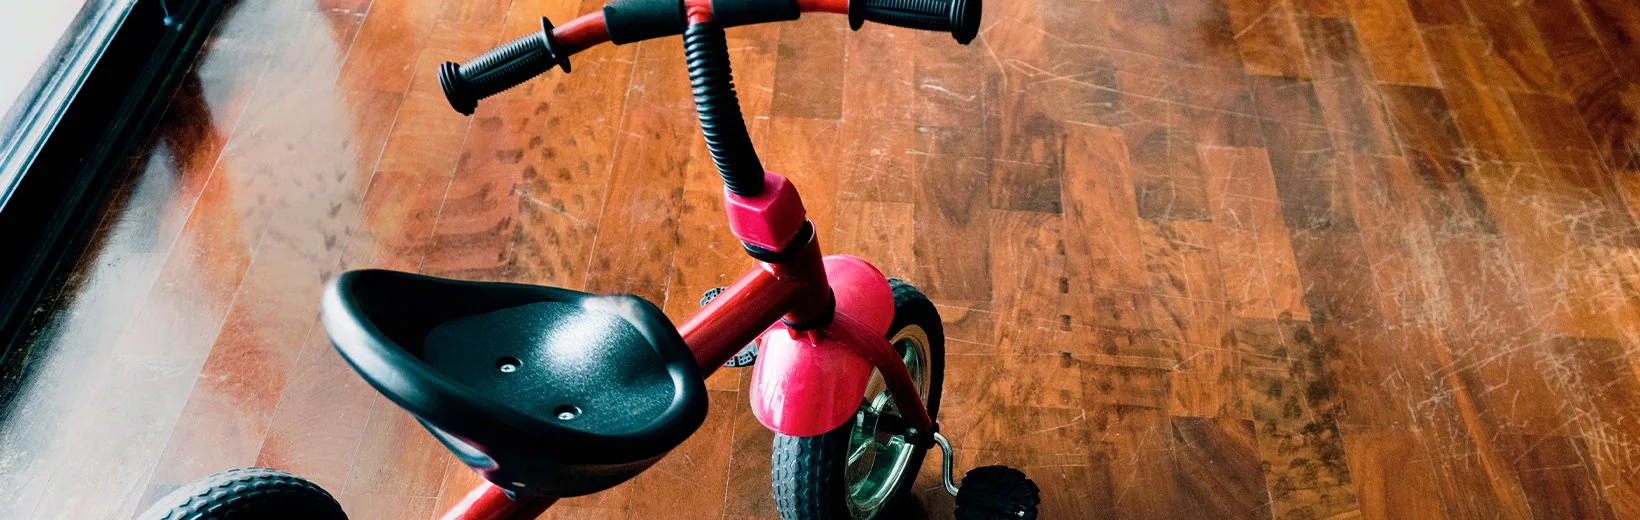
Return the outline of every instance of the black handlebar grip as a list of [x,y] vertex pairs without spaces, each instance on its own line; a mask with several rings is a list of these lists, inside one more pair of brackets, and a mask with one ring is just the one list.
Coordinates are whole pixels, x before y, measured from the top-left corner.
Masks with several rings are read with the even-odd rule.
[[858,30],[864,21],[868,21],[915,29],[937,31],[949,31],[960,44],[968,44],[977,35],[982,9],[982,0],[850,0],[848,15],[852,29]]
[[475,109],[477,101],[514,87],[558,65],[567,73],[570,69],[567,56],[561,57],[555,52],[556,46],[551,36],[552,25],[546,18],[542,18],[543,31],[519,38],[485,53],[464,64],[446,62],[439,67],[440,84],[452,108],[464,115],[471,115]]

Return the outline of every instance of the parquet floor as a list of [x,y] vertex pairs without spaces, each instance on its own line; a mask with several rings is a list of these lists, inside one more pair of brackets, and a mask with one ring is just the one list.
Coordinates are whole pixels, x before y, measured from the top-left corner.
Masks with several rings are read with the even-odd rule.
[[[828,250],[864,256],[936,297],[950,334],[943,426],[957,444],[960,467],[1003,462],[1026,469],[1044,490],[1043,518],[1640,518],[1640,228],[1640,4],[1614,0],[990,0],[975,44],[878,26],[852,33],[837,15],[730,31],[739,88],[766,165],[797,180]],[[245,0],[232,7],[104,211],[86,253],[37,318],[24,371],[0,427],[0,518],[123,519],[177,485],[216,470],[256,464],[293,470],[324,484],[356,518],[431,518],[476,480],[406,414],[375,394],[334,355],[314,321],[322,283],[340,270],[376,266],[448,276],[636,293],[684,317],[704,289],[721,285],[749,264],[724,226],[717,185],[692,115],[679,40],[600,48],[576,57],[573,75],[550,74],[460,117],[443,103],[433,69],[534,29],[541,14],[562,21],[600,6],[591,0]],[[748,413],[741,374],[727,370],[709,382],[713,412],[699,434],[651,471],[617,490],[562,502],[553,518],[773,518],[768,489],[769,433]],[[950,515],[932,459],[916,490],[930,518]]]

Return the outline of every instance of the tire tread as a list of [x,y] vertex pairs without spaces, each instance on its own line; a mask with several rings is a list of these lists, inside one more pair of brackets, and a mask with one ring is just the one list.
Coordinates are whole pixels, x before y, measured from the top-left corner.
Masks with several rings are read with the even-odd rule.
[[139,520],[219,520],[259,518],[298,517],[319,520],[345,520],[345,513],[330,494],[315,484],[290,473],[267,468],[242,468],[220,472],[187,484],[157,501]]

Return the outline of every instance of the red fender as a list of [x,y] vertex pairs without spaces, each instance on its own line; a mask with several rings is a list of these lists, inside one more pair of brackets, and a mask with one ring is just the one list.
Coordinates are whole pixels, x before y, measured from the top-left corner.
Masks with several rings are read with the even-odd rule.
[[[859,407],[874,365],[859,353],[861,349],[840,341],[839,336],[819,331],[794,331],[781,324],[777,324],[759,338],[759,351],[750,386],[750,402],[753,413],[766,428],[790,436],[812,436],[827,432],[846,422]],[[881,339],[892,322],[893,296],[885,277],[866,261],[850,256],[837,255],[824,258],[825,269],[835,297],[837,313],[869,328]]]

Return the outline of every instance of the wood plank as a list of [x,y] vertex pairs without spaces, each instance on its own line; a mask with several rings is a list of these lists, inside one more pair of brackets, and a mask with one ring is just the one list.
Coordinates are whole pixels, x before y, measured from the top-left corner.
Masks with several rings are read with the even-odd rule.
[[1334,352],[1340,366],[1334,369],[1341,375],[1332,388],[1311,386],[1311,393],[1334,393],[1348,412],[1339,420],[1342,424],[1402,428],[1411,426],[1410,408],[1423,399],[1422,388],[1409,388],[1403,372],[1417,373],[1429,367],[1398,359],[1402,350],[1397,337],[1388,332],[1373,274],[1359,231],[1296,231],[1291,238],[1300,273],[1305,281],[1305,299],[1310,311],[1313,326],[1307,332],[1316,346]]
[[1632,149],[1638,127],[1636,112],[1623,102],[1624,92],[1632,91],[1634,81],[1640,78],[1640,70],[1616,48],[1624,38],[1621,24],[1614,19],[1622,11],[1588,2],[1573,2],[1569,0],[1546,0],[1532,4],[1529,13],[1538,32],[1556,35],[1543,40],[1546,53],[1558,75],[1560,83],[1572,97],[1589,132],[1599,146],[1605,163],[1612,169],[1635,169],[1640,166]]
[[[1370,63],[1374,77],[1380,82],[1433,87],[1437,86],[1433,70],[1421,39],[1407,37],[1419,30],[1409,3],[1398,0],[1348,0],[1350,15],[1360,41],[1361,51]],[[1448,4],[1462,6],[1460,2],[1442,2]]]
[[[1532,303],[1534,311],[1544,316],[1546,328],[1571,336],[1616,338],[1618,331],[1612,327],[1606,311],[1613,303],[1599,297],[1616,285],[1598,265],[1585,256],[1580,244],[1620,246],[1637,242],[1634,224],[1613,193],[1598,181],[1599,174],[1582,173],[1586,168],[1554,166],[1548,169],[1519,164],[1479,179],[1476,185],[1487,199],[1509,251],[1514,258],[1533,260],[1521,262],[1522,292]],[[1581,181],[1579,177],[1594,180],[1594,187]]]
[[747,397],[737,391],[710,391],[708,416],[702,426],[686,441],[649,469],[625,486],[632,489],[627,515],[641,517],[698,518],[721,518],[725,504],[730,462],[733,458],[733,429],[737,405]]
[[1111,475],[1110,493],[1114,499],[1105,508],[1108,516],[1127,518],[1150,516],[1176,517],[1185,514],[1174,510],[1174,505],[1179,502],[1175,480],[1169,470],[1175,467],[1172,428],[1164,411],[1146,408],[1117,407],[1107,412],[1108,425],[1097,438],[1109,447],[1108,458],[1104,461]]
[[1282,210],[1266,152],[1261,149],[1237,148],[1203,148],[1202,154],[1208,189],[1212,199],[1214,225],[1217,229],[1218,257],[1222,273],[1226,308],[1231,315],[1244,318],[1274,319],[1285,316],[1301,320],[1309,320],[1309,311],[1303,300],[1303,291],[1288,235],[1281,222]]
[[1385,92],[1397,133],[1414,174],[1429,193],[1428,197],[1418,197],[1431,232],[1437,236],[1453,236],[1488,237],[1497,235],[1496,224],[1487,212],[1486,204],[1468,173],[1472,168],[1471,154],[1465,147],[1453,113],[1441,91],[1430,88],[1385,86]]
[[[1126,120],[1126,114],[1121,102],[1121,89],[1116,78],[1117,70],[1110,55],[1121,52],[1107,45],[1114,42],[1111,24],[1099,21],[1108,16],[1109,7],[1106,3],[1072,0],[1040,0],[1036,2],[1016,2],[1017,10],[1034,9],[1035,13],[1021,13],[1012,27],[1030,45],[1021,45],[1035,53],[1038,61],[1027,63],[1015,56],[1003,61],[1002,51],[986,50],[992,57],[987,69],[1006,73],[1011,84],[1018,84],[1037,105],[1049,108],[1056,119],[1067,124],[1083,123],[1102,125],[1117,125]],[[984,43],[989,44],[992,36],[988,29]]]
[[1136,291],[1149,287],[1143,275],[1143,258],[1133,253],[1140,250],[1139,217],[1128,165],[1128,152],[1123,139],[1123,132],[1115,128],[1074,125],[1066,127],[1065,145],[1064,238],[1067,292],[1090,293],[1096,288]]
[[1496,434],[1490,432],[1487,424],[1481,422],[1471,395],[1463,389],[1465,376],[1447,371],[1448,397],[1432,401],[1426,410],[1429,426],[1423,434],[1429,455],[1435,470],[1441,503],[1448,516],[1461,517],[1528,518],[1532,515],[1519,481],[1510,467],[1510,460],[1500,453]]
[[1408,0],[1408,4],[1414,18],[1419,24],[1428,25],[1453,25],[1468,24],[1473,21],[1464,1],[1434,0]]
[[434,499],[427,497],[413,497],[390,495],[377,495],[344,493],[336,497],[350,519],[378,519],[383,520],[407,518],[426,518],[436,513]]
[[1253,423],[1247,420],[1209,419],[1190,417],[1173,417],[1171,422],[1176,449],[1174,479],[1180,501],[1176,510],[1194,509],[1204,516],[1219,518],[1271,519],[1270,504],[1256,446]]
[[837,222],[830,250],[838,254],[847,254],[860,257],[870,262],[887,276],[910,280],[916,273],[913,248],[915,204],[899,202],[838,201]]
[[1574,161],[1579,152],[1590,153],[1596,150],[1595,142],[1582,122],[1575,104],[1552,96],[1530,93],[1511,93],[1508,98],[1522,122],[1528,138],[1541,163],[1561,163]]
[[916,32],[917,55],[913,83],[916,87],[915,120],[919,127],[943,127],[982,128],[984,121],[983,99],[985,86],[984,76],[971,73],[984,67],[984,55],[980,48],[951,49],[949,39],[941,39],[936,33]]
[[1553,389],[1545,374],[1536,369],[1534,361],[1545,339],[1545,331],[1532,325],[1532,310],[1521,291],[1522,281],[1514,274],[1505,246],[1495,242],[1467,240],[1440,240],[1442,268],[1447,280],[1449,321],[1443,332],[1443,340],[1453,353],[1455,370],[1473,399],[1480,418],[1498,431],[1548,435],[1564,433],[1568,425],[1556,417],[1565,404],[1564,397]]
[[[218,52],[200,58],[174,95],[151,136],[118,176],[124,186],[116,187],[103,208],[86,253],[73,267],[74,274],[58,293],[39,303],[43,314],[55,322],[37,332],[36,340],[16,342],[8,355],[25,360],[23,368],[5,378],[14,391],[37,385],[56,388],[65,381],[81,381],[90,369],[86,363],[49,363],[51,357],[39,355],[55,341],[77,346],[77,354],[92,360],[102,359],[115,349],[117,337],[137,318],[156,316],[143,306],[184,234],[194,209],[216,169],[216,163],[255,90],[255,78],[267,66],[267,46],[235,40],[258,33],[243,27],[216,31],[207,42]],[[9,491],[0,500],[0,515],[28,517],[44,495],[56,465],[49,461],[54,446],[69,445],[57,429],[75,427],[60,420],[71,413],[78,392],[19,393],[7,419],[40,427],[8,437],[0,446],[13,471],[0,471],[0,480]]]
[[1235,30],[1237,45],[1247,72],[1251,74],[1305,78],[1309,74],[1303,59],[1303,45],[1291,6],[1288,2],[1280,0],[1231,0],[1227,2]]
[[1132,95],[1125,100],[1136,117],[1123,127],[1137,204],[1140,217],[1149,220],[1206,220],[1208,212],[1204,182],[1199,158],[1195,152],[1197,142],[1193,132],[1186,124],[1187,116],[1178,105],[1156,102],[1150,103],[1138,102]]
[[1635,55],[1640,49],[1635,42],[1634,35],[1640,32],[1640,16],[1628,5],[1607,0],[1588,0],[1579,4],[1575,11],[1581,12],[1589,27],[1593,29],[1606,53],[1612,57],[1615,66],[1630,83],[1640,77],[1640,67],[1621,57]]
[[1615,518],[1609,505],[1602,500],[1593,478],[1586,447],[1576,438],[1523,436],[1511,441],[1524,449],[1513,464],[1515,473],[1520,478],[1535,517],[1598,518]]
[[[1059,213],[1061,209],[1061,187],[1064,165],[1064,146],[1061,142],[1062,124],[1051,114],[1056,107],[1043,104],[1002,74],[989,74],[987,78],[986,96],[983,102],[986,108],[985,141],[990,159],[990,204],[993,209]],[[1016,81],[1028,79],[1015,75]]]
[[1082,293],[1073,294],[1065,282],[1068,259],[1062,248],[1064,223],[1060,216],[1046,213],[1018,211],[993,211],[990,216],[989,250],[991,286],[1017,288],[994,297],[996,351],[1011,354],[1087,354],[1087,342],[1074,339],[1079,334],[1073,326],[1074,313],[1064,307]]
[[1281,203],[1284,222],[1290,229],[1348,229],[1354,226],[1350,213],[1335,149],[1314,87],[1310,82],[1283,78],[1253,78],[1253,88],[1263,120],[1263,127],[1269,151],[1269,161]]
[[636,294],[657,302],[663,302],[671,270],[667,264],[676,243],[678,209],[682,203],[685,162],[677,159],[669,152],[687,144],[693,130],[667,112],[639,108],[628,112],[624,126],[630,131],[621,137],[613,159],[610,185],[607,189],[600,222],[600,238],[595,242],[587,276],[587,288],[592,291]]
[[[283,392],[280,405],[275,409],[255,462],[257,466],[270,467],[298,474],[330,490],[341,490],[346,483],[378,396],[374,389],[358,377],[321,334],[312,334],[303,348],[305,354],[294,368]],[[381,406],[391,405],[383,400]]]
[[838,121],[776,116],[771,118],[764,161],[769,169],[781,172],[799,189],[807,215],[821,233],[822,240],[827,240],[827,231],[835,228],[836,207],[839,171],[843,168],[839,154],[841,125]]
[[1494,66],[1498,73],[1498,83],[1488,83],[1493,86],[1543,93],[1560,93],[1562,89],[1558,82],[1544,45],[1527,12],[1512,5],[1498,2],[1476,1],[1467,4],[1478,23],[1488,54],[1496,62]]
[[676,244],[678,215],[690,160],[676,151],[689,148],[699,129],[686,116],[691,105],[682,82],[683,64],[677,60],[682,42],[656,41],[639,44],[634,66],[632,92],[642,94],[631,100],[621,118],[621,133],[616,136],[602,208],[599,237],[593,243],[586,284],[589,291],[637,294],[653,302],[664,303],[671,272],[668,264]]
[[1308,514],[1318,517],[1359,514],[1356,485],[1351,479],[1337,422],[1343,409],[1337,390],[1339,373],[1336,345],[1316,341],[1308,324],[1294,321],[1240,320],[1232,325],[1233,342],[1241,361],[1246,395],[1254,422],[1259,456],[1269,491],[1270,508],[1274,516],[1284,518],[1294,514]]
[[[1123,63],[1124,72],[1145,75],[1138,72],[1147,66],[1158,72],[1146,76],[1146,80],[1160,82],[1165,86],[1124,83],[1125,91],[1142,96],[1150,96],[1181,103],[1185,121],[1189,121],[1194,139],[1199,145],[1256,147],[1264,144],[1258,115],[1237,41],[1239,34],[1231,6],[1213,2],[1195,2],[1183,0],[1167,0],[1164,4],[1167,15],[1167,33],[1157,40],[1157,51],[1152,54],[1126,54],[1120,62],[1138,62],[1138,68]],[[1184,41],[1167,34],[1189,32],[1194,36]],[[1169,56],[1167,60],[1154,59]]]
[[843,88],[843,80],[846,21],[838,17],[805,17],[783,25],[780,31],[771,111],[770,115],[826,119],[840,119],[842,115],[841,95]]
[[[1360,422],[1379,425],[1371,431],[1411,427],[1426,422],[1418,409],[1444,391],[1441,375],[1448,362],[1433,345],[1444,320],[1444,276],[1428,224],[1421,211],[1405,209],[1421,207],[1428,193],[1403,160],[1355,157],[1357,167],[1352,178],[1352,195],[1361,241],[1361,262],[1370,268],[1378,303],[1382,308],[1382,323],[1357,330],[1367,349],[1353,354],[1365,375],[1353,381],[1358,385],[1371,385],[1353,397],[1351,415],[1372,410],[1374,414],[1362,413]],[[1381,403],[1371,400],[1374,393],[1384,398]]]
[[853,32],[845,41],[847,56],[874,56],[873,60],[846,60],[844,64],[840,138],[845,155],[838,176],[838,198],[844,200],[907,201],[913,192],[913,155],[904,152],[911,149],[917,138],[916,113],[918,94],[913,82],[917,69],[917,57],[906,44],[916,37],[911,30],[878,25]]
[[1506,70],[1487,50],[1479,35],[1469,31],[1443,26],[1424,32],[1425,42],[1431,51],[1437,74],[1467,144],[1474,148],[1476,159],[1528,162],[1533,160],[1517,118],[1505,97],[1498,94],[1494,89],[1517,87],[1508,77],[1500,78]]
[[1357,487],[1363,518],[1446,518],[1437,490],[1436,477],[1430,459],[1425,452],[1418,433],[1394,430],[1360,429],[1345,429],[1343,433],[1345,451],[1352,477]]
[[[1588,507],[1590,497],[1609,505],[1615,517],[1621,518],[1635,511],[1640,504],[1640,475],[1626,462],[1636,455],[1631,441],[1640,436],[1640,430],[1633,421],[1634,403],[1640,396],[1640,383],[1633,371],[1633,362],[1624,351],[1626,346],[1618,341],[1593,338],[1562,337],[1554,339],[1549,348],[1549,355],[1568,370],[1579,374],[1578,378],[1556,377],[1557,381],[1574,397],[1574,407],[1582,415],[1577,428],[1578,438],[1544,439],[1545,443],[1560,443],[1535,456],[1564,457],[1565,442],[1572,442],[1577,456],[1575,464],[1592,477],[1580,476],[1574,467],[1570,475],[1556,475],[1573,484],[1588,478],[1591,485],[1600,492],[1594,496],[1583,493],[1575,486],[1561,487],[1559,493],[1544,493],[1533,507]],[[1552,491],[1557,485],[1543,480],[1543,476],[1523,477],[1523,481],[1530,480],[1540,485],[1547,484]],[[1570,504],[1558,501],[1568,495],[1578,501]]]
[[1346,2],[1342,0],[1293,0],[1294,11],[1303,16],[1313,18],[1341,18],[1350,16]]
[[1158,335],[1172,345],[1177,362],[1172,369],[1170,414],[1211,418],[1223,417],[1242,418],[1249,417],[1240,388],[1240,369],[1234,350],[1223,344],[1228,322],[1216,242],[1217,231],[1212,224],[1195,222],[1147,223],[1143,239],[1146,269],[1150,277]]
[[360,443],[347,476],[346,484],[340,488],[340,492],[357,494],[422,497],[436,497],[454,456],[440,443],[425,432],[414,416],[382,399],[372,408],[362,436],[370,441]]
[[[272,220],[261,241],[263,247],[238,287],[239,295],[201,370],[200,377],[171,436],[168,449],[151,478],[159,483],[179,483],[255,460],[280,393],[306,337],[310,334],[323,281],[332,274],[359,208],[373,166],[369,160],[355,160],[354,154],[338,154],[336,172],[309,177],[307,199],[286,202],[290,212]],[[352,138],[358,141],[355,156],[377,157],[400,99],[396,93],[364,97]],[[193,447],[207,442],[221,451],[211,452]]]
[[772,458],[773,433],[761,425],[751,412],[747,394],[751,378],[749,373],[739,379],[739,398],[723,406],[733,406],[733,417],[731,427],[732,442],[731,451],[734,455],[729,458],[725,491],[723,498],[723,518],[745,519],[750,518],[778,518],[778,513],[770,491],[771,477],[768,465]]
[[1342,152],[1359,155],[1400,155],[1383,101],[1372,79],[1373,73],[1357,42],[1356,31],[1346,19],[1310,19],[1301,26],[1306,41],[1313,78],[1312,84],[1332,141]]
[[975,129],[928,127],[920,131],[915,168],[916,189],[913,248],[922,288],[929,297],[989,301],[992,296],[988,242],[990,234],[988,200],[988,177],[983,158],[972,156],[981,134]]

